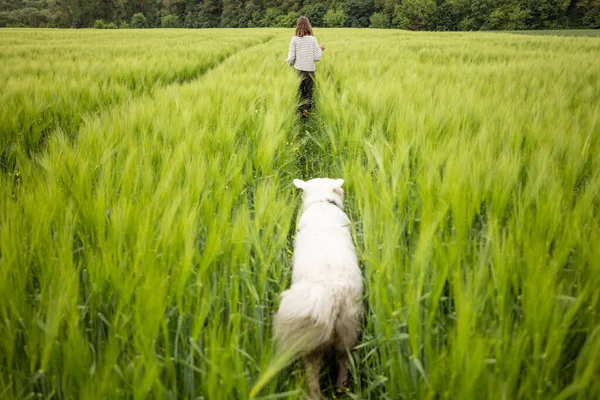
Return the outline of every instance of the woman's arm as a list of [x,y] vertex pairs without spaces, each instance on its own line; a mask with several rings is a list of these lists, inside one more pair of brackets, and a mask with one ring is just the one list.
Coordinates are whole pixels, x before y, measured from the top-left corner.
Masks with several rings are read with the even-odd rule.
[[324,49],[324,46],[320,47],[319,48],[318,42],[316,38],[314,38],[313,46],[314,60],[316,62],[320,61],[322,54],[322,49]]
[[288,55],[286,62],[287,63],[291,66],[292,65],[294,65],[296,57],[296,46],[295,37],[292,37],[289,48]]

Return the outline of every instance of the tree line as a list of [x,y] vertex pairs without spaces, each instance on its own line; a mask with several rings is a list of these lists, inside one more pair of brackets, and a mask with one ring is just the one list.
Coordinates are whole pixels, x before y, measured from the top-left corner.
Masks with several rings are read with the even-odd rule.
[[600,28],[600,0],[0,0],[0,27],[47,27],[70,28],[128,28],[173,27],[196,28],[231,27],[293,27],[299,15],[306,15],[315,27],[362,27],[449,31],[587,28],[592,29]]

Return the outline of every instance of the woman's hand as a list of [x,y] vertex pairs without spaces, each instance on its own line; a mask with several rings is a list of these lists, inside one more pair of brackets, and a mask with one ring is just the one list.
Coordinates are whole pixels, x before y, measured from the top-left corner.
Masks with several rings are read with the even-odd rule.
[[325,46],[323,43],[320,47],[322,51],[325,50]]
[[288,58],[287,58],[283,61],[286,63],[288,63]]

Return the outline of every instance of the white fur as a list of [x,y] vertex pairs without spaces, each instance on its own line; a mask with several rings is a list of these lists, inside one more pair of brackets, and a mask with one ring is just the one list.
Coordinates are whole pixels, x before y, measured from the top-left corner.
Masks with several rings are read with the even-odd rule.
[[308,181],[294,180],[294,185],[303,190],[303,208],[295,238],[291,289],[282,292],[280,306],[275,319],[275,337],[280,347],[293,346],[295,341],[301,343],[301,352],[305,353],[327,346],[332,346],[342,353],[355,345],[363,309],[360,300],[363,294],[363,284],[349,225],[350,221],[343,209],[343,180],[322,178]]

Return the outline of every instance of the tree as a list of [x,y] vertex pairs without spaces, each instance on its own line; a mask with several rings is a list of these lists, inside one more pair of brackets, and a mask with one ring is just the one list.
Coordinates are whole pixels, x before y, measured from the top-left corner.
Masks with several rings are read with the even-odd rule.
[[161,0],[123,0],[131,4],[132,12],[137,13],[141,13],[145,16],[147,23],[146,27],[152,27],[160,25],[160,12],[163,7]]
[[271,0],[265,0],[265,5],[269,7],[275,7],[279,9],[283,13],[294,12],[298,12],[302,4],[301,0],[280,0],[276,2],[272,2]]
[[417,30],[432,29],[440,30],[523,29],[588,28],[600,28],[600,0],[0,0],[0,26],[43,26],[84,28],[94,26],[94,21],[102,19],[106,24],[130,22],[135,14],[143,14],[145,24],[140,17],[135,23],[141,27],[168,26],[183,26],[189,28],[220,27],[293,26],[292,20],[299,15],[306,15],[314,26],[386,27],[390,24],[395,27]]
[[47,10],[41,11],[36,8],[32,7],[27,7],[13,11],[13,14],[18,21],[22,24],[29,27],[35,27],[48,26],[51,21],[51,17]]
[[200,9],[199,5],[191,2],[186,4],[184,22],[184,28],[200,28],[201,20],[200,22],[199,9]]
[[53,14],[52,21],[52,25],[57,28],[69,28],[71,25],[71,19],[67,12],[60,10]]
[[187,7],[188,9],[188,2],[185,0],[162,0],[163,7],[161,11],[161,27],[162,25],[162,18],[168,15],[173,15],[177,17],[181,22],[185,18]]
[[386,14],[382,12],[376,12],[370,16],[370,28],[383,29],[389,28],[390,26],[389,16]]
[[433,18],[433,24],[436,30],[441,31],[456,31],[462,18],[461,10],[457,6],[455,2],[449,2],[447,1],[442,3],[436,8],[436,12]]
[[374,4],[373,0],[347,0],[345,4],[344,12],[346,13],[347,19],[346,23],[350,26],[353,27],[367,27],[369,24],[369,19],[373,12],[374,8]]
[[147,28],[148,26],[148,22],[144,14],[140,13],[135,13],[137,14],[134,14],[131,20],[131,25],[130,23],[131,28],[139,29],[140,28]]
[[323,18],[323,22],[326,27],[342,27],[345,25],[347,18],[345,13],[342,9],[332,10],[334,9],[329,9]]
[[600,0],[583,0],[576,5],[582,12],[582,27],[589,29],[596,29],[600,28]]
[[300,10],[300,14],[306,16],[310,21],[312,26],[320,27],[325,25],[323,19],[327,12],[327,8],[326,4],[322,3],[317,3],[313,4],[307,4]]
[[248,28],[249,27],[263,27],[262,23],[263,17],[262,13],[259,11],[253,11],[247,23]]
[[485,29],[490,15],[495,7],[501,7],[507,0],[470,0],[470,26],[468,26],[468,30],[474,30]]
[[265,11],[264,15],[259,24],[259,26],[264,27],[272,27],[276,26],[277,18],[281,15],[281,11],[279,9],[270,7]]
[[204,0],[201,4],[199,9],[198,16],[198,24],[200,28],[211,28],[220,26],[221,11],[220,6],[217,0]]
[[223,0],[222,3],[221,26],[226,27],[244,27],[243,22],[244,5],[242,0]]
[[[114,6],[113,16],[113,20],[119,22],[122,24],[124,23],[128,25],[127,21],[130,21],[133,13],[132,8],[130,1],[126,0],[113,0]],[[67,1],[63,0],[61,1]]]
[[374,11],[377,12],[382,12],[388,15],[390,15],[393,13],[394,7],[398,2],[397,0],[374,0]]
[[181,27],[180,21],[178,17],[175,15],[169,14],[171,15],[166,15],[161,18],[161,27],[164,28],[177,28]]
[[518,3],[514,2],[510,3],[504,4],[492,11],[482,26],[482,29],[491,30],[517,30],[526,29],[526,25],[527,13],[521,9]]
[[528,17],[526,22],[529,29],[556,29],[565,26],[567,21],[566,12],[570,4],[570,0],[521,0],[521,6],[528,11]]
[[288,14],[279,16],[276,20],[276,22],[275,26],[280,27],[287,28],[291,28],[295,27],[298,19],[300,15],[298,12],[289,12]]
[[6,27],[15,26],[19,24],[19,22],[13,12],[6,11],[2,11],[1,13],[0,11],[0,27]]
[[396,6],[394,12],[392,22],[392,26],[396,28],[414,30],[424,30],[434,28],[432,27],[437,6],[433,0],[403,0],[402,4]]

